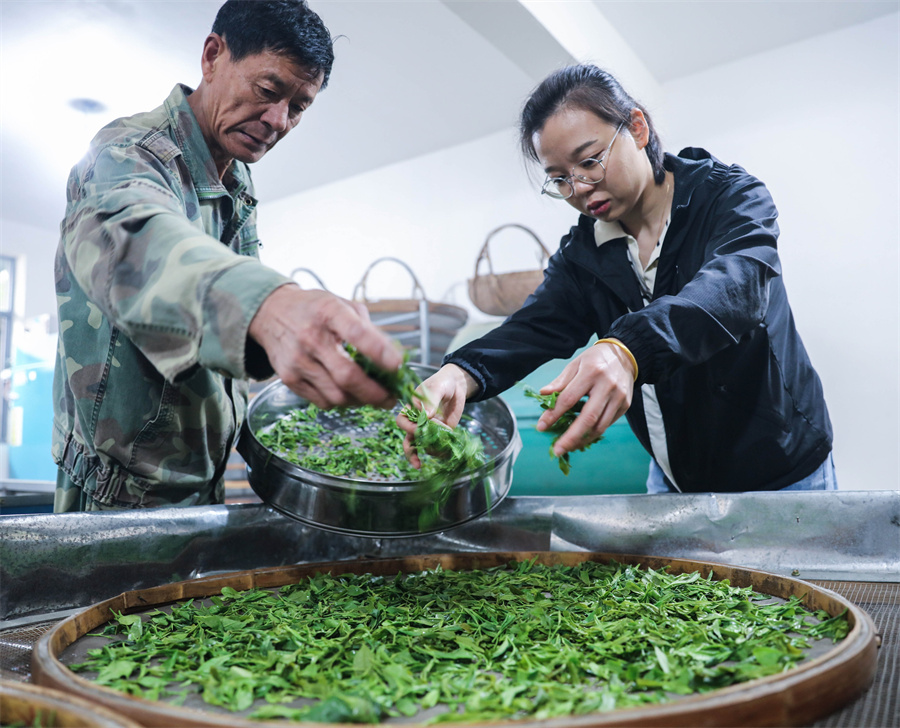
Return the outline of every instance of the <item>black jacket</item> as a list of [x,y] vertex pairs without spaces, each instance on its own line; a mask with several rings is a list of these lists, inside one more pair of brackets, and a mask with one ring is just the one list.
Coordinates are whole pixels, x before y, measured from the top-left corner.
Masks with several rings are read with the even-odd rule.
[[549,359],[569,357],[594,334],[617,338],[627,345],[639,364],[639,377],[627,418],[640,443],[650,452],[640,384],[654,383],[665,425],[670,463],[678,487],[685,492],[771,490],[787,486],[813,473],[831,451],[832,431],[821,384],[797,332],[784,287],[777,250],[777,211],[765,185],[738,166],[726,166],[703,150],[689,147],[676,156],[666,155],[665,166],[674,173],[675,184],[672,216],[658,264],[653,300],[644,308],[639,284],[627,256],[625,237],[596,246],[592,219],[582,215],[550,259],[543,283],[518,311],[495,330],[444,358],[470,372],[482,387],[479,398],[494,397]]

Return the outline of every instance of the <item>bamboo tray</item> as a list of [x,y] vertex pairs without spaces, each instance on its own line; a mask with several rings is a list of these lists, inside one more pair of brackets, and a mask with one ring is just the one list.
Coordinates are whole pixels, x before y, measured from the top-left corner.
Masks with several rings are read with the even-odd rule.
[[248,728],[252,726],[313,725],[280,721],[251,721],[235,716],[190,709],[121,694],[75,675],[58,658],[70,644],[112,619],[112,612],[135,613],[189,598],[199,599],[218,594],[225,585],[236,590],[277,587],[299,581],[318,572],[392,575],[437,567],[458,570],[485,568],[503,565],[512,560],[536,559],[541,564],[573,565],[585,561],[616,562],[656,569],[667,567],[672,574],[699,571],[704,578],[729,579],[732,586],[750,587],[763,594],[783,598],[798,596],[808,610],[823,610],[832,616],[847,610],[851,630],[847,637],[823,654],[803,662],[787,672],[657,705],[543,720],[526,719],[491,723],[516,728],[592,728],[596,726],[767,726],[806,725],[834,711],[860,695],[873,681],[877,658],[875,627],[866,613],[836,593],[796,580],[760,571],[698,561],[616,554],[577,552],[490,552],[318,563],[244,571],[128,592],[97,604],[66,619],[40,639],[32,655],[32,675],[36,683],[85,697],[148,726],[192,726]]
[[39,725],[45,728],[139,728],[139,724],[107,709],[93,704],[69,694],[46,688],[4,680],[0,680],[0,717],[4,725],[19,723],[26,726]]

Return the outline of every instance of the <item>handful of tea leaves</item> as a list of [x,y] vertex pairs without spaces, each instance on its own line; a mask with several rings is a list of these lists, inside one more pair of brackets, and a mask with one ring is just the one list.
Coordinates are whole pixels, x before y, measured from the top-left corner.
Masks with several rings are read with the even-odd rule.
[[[580,413],[585,403],[583,400],[578,402],[550,426],[545,432],[555,435],[550,447],[550,455],[556,458],[553,447],[565,431],[569,428]],[[543,395],[526,385],[523,389],[526,396],[530,397],[538,401],[543,410],[550,410],[555,407],[559,392]],[[567,452],[558,457],[558,465],[564,475],[568,475],[571,469],[570,458],[571,453]],[[585,450],[593,443],[587,443],[577,449],[581,451]]]
[[464,428],[458,427],[452,429],[428,417],[424,410],[414,406],[415,399],[427,401],[427,395],[416,391],[423,381],[408,364],[409,352],[405,351],[403,363],[396,372],[384,371],[350,345],[344,344],[348,354],[368,375],[388,390],[403,406],[401,413],[416,425],[415,444],[418,452],[432,454],[433,458],[423,461],[422,478],[435,484],[454,480],[479,468],[485,463],[484,449],[481,440]]
[[420,453],[437,455],[427,461],[427,466],[423,463],[423,471],[428,479],[455,480],[465,474],[475,471],[485,463],[484,449],[481,440],[462,427],[451,428],[429,417],[425,411],[411,406],[405,406],[400,412],[417,426],[415,437],[415,444]]
[[399,401],[404,404],[412,404],[414,398],[419,397],[415,389],[422,384],[422,380],[408,364],[409,358],[409,351],[405,349],[402,364],[396,371],[386,371],[376,365],[367,357],[359,352],[353,345],[345,343],[344,347],[351,359],[362,368],[366,375],[377,382]]

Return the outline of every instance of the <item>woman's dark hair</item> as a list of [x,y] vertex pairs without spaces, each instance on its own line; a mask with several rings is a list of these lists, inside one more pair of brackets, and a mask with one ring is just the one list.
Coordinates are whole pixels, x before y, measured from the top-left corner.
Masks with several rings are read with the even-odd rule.
[[323,73],[322,89],[327,85],[334,59],[332,36],[319,16],[308,7],[306,0],[229,0],[219,9],[211,31],[224,37],[233,60],[238,61],[248,56],[268,51],[286,55],[299,65],[314,74]]
[[649,131],[649,139],[646,149],[656,184],[662,184],[666,175],[663,164],[664,154],[660,141],[648,112],[628,94],[611,74],[593,65],[584,64],[565,67],[548,76],[532,93],[522,109],[519,126],[521,148],[526,157],[538,162],[533,136],[541,130],[552,115],[562,108],[576,108],[591,112],[614,127],[624,123],[625,128],[630,127],[632,109],[637,108],[644,114]]

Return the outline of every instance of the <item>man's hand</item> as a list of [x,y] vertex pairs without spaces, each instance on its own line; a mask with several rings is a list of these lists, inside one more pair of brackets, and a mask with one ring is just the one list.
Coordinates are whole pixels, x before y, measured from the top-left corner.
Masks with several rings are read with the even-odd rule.
[[554,409],[545,411],[537,422],[537,430],[544,431],[587,394],[588,399],[579,415],[565,433],[559,437],[553,448],[556,457],[577,450],[598,440],[606,429],[627,411],[631,404],[634,384],[634,367],[626,354],[614,344],[602,343],[590,348],[567,365],[560,375],[541,389],[541,395],[560,391]]
[[278,288],[265,299],[250,324],[249,334],[266,352],[274,370],[288,388],[322,408],[368,404],[386,407],[394,402],[383,388],[367,376],[346,354],[343,347],[344,342],[350,343],[382,369],[389,371],[396,370],[402,362],[402,356],[396,345],[370,322],[364,306],[319,290],[305,291],[292,283]]
[[[417,390],[421,396],[421,400],[416,405],[424,408],[429,418],[436,418],[452,429],[457,425],[462,415],[466,400],[478,390],[478,384],[465,370],[453,364],[448,364],[423,382]],[[401,413],[397,418],[397,424],[407,433],[403,444],[404,452],[414,468],[421,468],[421,462],[415,449],[414,440],[416,425]]]

